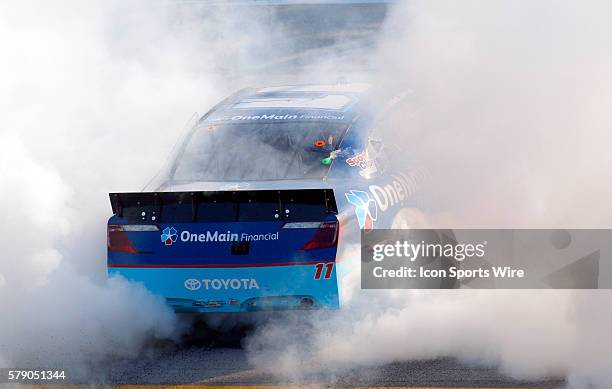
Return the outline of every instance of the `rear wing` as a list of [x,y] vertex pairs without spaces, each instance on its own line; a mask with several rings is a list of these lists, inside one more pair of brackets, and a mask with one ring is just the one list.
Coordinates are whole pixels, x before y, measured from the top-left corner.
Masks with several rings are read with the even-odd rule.
[[338,211],[333,190],[329,189],[301,189],[297,190],[271,190],[159,192],[109,193],[113,214],[131,224],[139,223],[198,222],[259,221],[320,221],[323,216],[336,215]]

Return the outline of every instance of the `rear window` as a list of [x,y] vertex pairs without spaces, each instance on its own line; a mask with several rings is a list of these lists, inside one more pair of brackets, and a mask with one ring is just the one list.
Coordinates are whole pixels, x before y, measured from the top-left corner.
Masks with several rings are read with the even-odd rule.
[[226,181],[322,178],[327,174],[329,167],[323,160],[337,147],[347,128],[347,124],[317,122],[249,123],[215,123],[203,122],[194,130],[182,154],[177,158],[173,181]]

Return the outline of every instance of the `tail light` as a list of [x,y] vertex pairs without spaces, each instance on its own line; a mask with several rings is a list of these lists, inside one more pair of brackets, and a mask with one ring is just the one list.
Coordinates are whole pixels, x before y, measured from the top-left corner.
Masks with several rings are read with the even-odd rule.
[[128,236],[128,232],[135,232],[156,231],[160,230],[156,226],[152,225],[108,225],[107,232],[107,243],[109,251],[119,251],[134,254],[138,252],[138,251],[133,245]]
[[282,228],[310,228],[308,229],[316,228],[316,231],[312,238],[300,249],[304,251],[322,248],[333,247],[337,244],[339,229],[339,225],[337,221],[333,221],[331,222],[306,222],[286,223]]

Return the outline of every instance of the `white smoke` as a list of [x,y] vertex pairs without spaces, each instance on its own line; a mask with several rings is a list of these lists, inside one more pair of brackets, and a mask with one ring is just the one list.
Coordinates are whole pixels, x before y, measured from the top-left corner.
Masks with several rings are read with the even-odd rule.
[[[0,322],[0,360],[5,365],[56,363],[63,366],[87,367],[115,358],[136,356],[151,339],[173,337],[177,331],[175,318],[160,299],[122,279],[105,280],[105,221],[110,213],[107,192],[137,190],[163,165],[186,120],[197,110],[201,113],[235,87],[275,83],[274,71],[280,80],[316,82],[344,75],[348,81],[368,73],[371,80],[390,89],[411,88],[414,104],[392,119],[393,128],[410,158],[431,170],[437,184],[427,196],[436,211],[429,223],[449,227],[608,227],[611,213],[610,152],[611,52],[608,4],[567,2],[401,2],[391,14],[377,51],[353,49],[354,61],[336,53],[325,53],[304,73],[293,75],[294,66],[265,67],[272,53],[281,54],[293,44],[262,10],[213,6],[203,10],[185,3],[108,1],[88,4],[74,1],[60,4],[8,2],[0,4],[0,138],[0,215],[0,299],[7,319]],[[508,375],[525,378],[565,375],[574,386],[610,387],[609,366],[612,360],[610,294],[605,292],[529,291],[408,291],[367,293],[352,289],[350,307],[334,316],[318,315],[305,325],[288,321],[264,328],[248,341],[252,362],[290,377],[328,363],[341,367],[445,356],[499,367]],[[296,329],[308,335],[296,337]]]
[[394,119],[394,131],[402,133],[407,153],[431,170],[437,184],[433,189],[432,206],[453,214],[457,227],[609,227],[612,206],[605,200],[612,191],[607,168],[612,161],[609,151],[611,118],[607,108],[612,100],[612,85],[610,28],[604,15],[611,9],[606,2],[595,2],[587,6],[570,1],[539,1],[529,5],[506,2],[469,1],[460,3],[415,1],[403,4],[389,17],[387,33],[377,56],[385,70],[377,78],[385,85],[401,85],[412,90],[414,98],[409,108]]
[[45,367],[66,369],[72,377],[92,375],[91,368],[114,359],[134,357],[151,341],[161,338],[175,338],[181,329],[176,317],[160,298],[152,295],[141,286],[122,279],[106,280],[106,221],[110,215],[109,191],[138,191],[163,164],[187,121],[197,111],[203,112],[232,88],[231,78],[222,78],[229,60],[218,56],[223,52],[235,55],[234,77],[238,77],[244,55],[216,35],[225,34],[248,45],[256,31],[236,32],[237,19],[226,18],[220,7],[212,7],[204,14],[196,7],[183,7],[176,3],[140,1],[68,2],[53,4],[42,2],[3,2],[0,6],[0,134],[0,248],[0,302],[4,311],[0,327],[0,358],[3,367]]
[[[604,2],[589,3],[540,1],[530,3],[471,1],[400,2],[387,19],[386,32],[375,55],[374,83],[384,86],[382,95],[409,88],[411,101],[386,121],[408,160],[431,170],[432,185],[425,194],[427,213],[426,225],[444,228],[605,228],[610,226],[612,189],[609,176],[612,117],[609,108],[612,98],[611,28],[606,16],[612,9]],[[610,304],[612,294],[607,291],[373,291],[354,291],[352,297],[348,307],[336,316],[321,315],[304,323],[290,321],[266,325],[249,340],[252,362],[285,378],[299,380],[321,368],[333,377],[337,369],[410,360],[453,357],[468,363],[497,367],[505,374],[520,379],[566,378],[572,388],[608,388],[611,384],[612,345]]]

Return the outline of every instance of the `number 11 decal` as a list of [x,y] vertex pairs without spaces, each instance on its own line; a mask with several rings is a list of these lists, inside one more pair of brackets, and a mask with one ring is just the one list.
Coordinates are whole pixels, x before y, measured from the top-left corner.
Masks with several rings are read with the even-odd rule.
[[315,265],[315,274],[314,279],[319,280],[323,274],[323,270],[325,267],[325,270],[324,279],[328,279],[331,278],[332,271],[334,266],[334,262],[330,262],[326,263],[319,263]]

